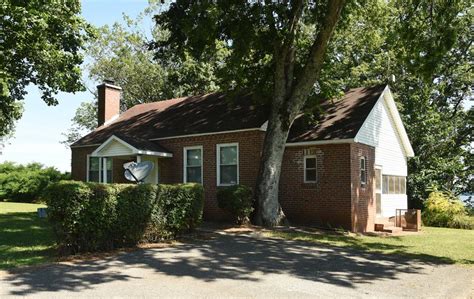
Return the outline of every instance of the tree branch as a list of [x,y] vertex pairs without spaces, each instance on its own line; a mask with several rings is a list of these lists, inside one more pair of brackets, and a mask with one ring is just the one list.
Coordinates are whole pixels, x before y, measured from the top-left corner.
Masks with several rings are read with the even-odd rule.
[[341,14],[341,12],[345,4],[345,0],[331,0],[328,5],[328,9],[326,13],[324,21],[318,34],[311,48],[307,62],[300,76],[297,81],[298,82],[292,91],[290,99],[289,106],[295,106],[292,112],[291,118],[293,119],[299,112],[304,104],[304,100],[308,95],[315,82],[319,79],[320,73],[322,68],[327,47],[330,39]]

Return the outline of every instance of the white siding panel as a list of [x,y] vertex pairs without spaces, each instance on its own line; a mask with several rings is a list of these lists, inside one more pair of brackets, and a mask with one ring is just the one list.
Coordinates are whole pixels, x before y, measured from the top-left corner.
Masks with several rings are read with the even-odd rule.
[[380,99],[376,104],[356,136],[355,141],[361,143],[370,145],[375,147],[375,164],[382,167],[382,173],[391,175],[406,176],[407,174],[407,163],[405,153],[404,151],[393,121],[389,113],[386,105],[384,99]]
[[382,194],[381,201],[382,217],[390,217],[395,216],[396,209],[407,209],[407,195],[399,194]]
[[157,158],[152,156],[142,156],[142,161],[149,161],[153,162],[154,166],[153,170],[151,172],[148,177],[145,178],[145,183],[156,184],[158,181],[158,167]]
[[111,156],[128,155],[133,154],[133,153],[132,149],[119,142],[115,140],[113,140],[108,144],[104,147],[104,148],[100,150],[100,155],[103,156]]

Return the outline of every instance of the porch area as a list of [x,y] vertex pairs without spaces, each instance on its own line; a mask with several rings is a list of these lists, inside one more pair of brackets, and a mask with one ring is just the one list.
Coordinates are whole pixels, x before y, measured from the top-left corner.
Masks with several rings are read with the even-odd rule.
[[139,162],[148,161],[153,163],[153,168],[149,175],[144,180],[145,183],[159,184],[159,159],[168,159],[173,157],[172,153],[164,148],[156,142],[152,142],[137,138],[133,138],[113,135],[104,142],[94,151],[88,156],[87,171],[87,181],[93,182],[112,183],[133,183],[125,178],[125,170],[123,166],[125,163],[134,162],[141,163]]

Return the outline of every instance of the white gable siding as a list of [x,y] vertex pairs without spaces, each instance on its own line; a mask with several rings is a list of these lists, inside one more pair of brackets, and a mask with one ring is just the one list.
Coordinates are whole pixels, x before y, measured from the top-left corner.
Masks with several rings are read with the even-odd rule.
[[[355,138],[355,141],[375,147],[375,165],[382,167],[382,175],[386,175],[407,176],[407,158],[400,138],[398,135],[394,121],[389,112],[385,98],[381,98],[376,104],[366,120]],[[381,205],[382,217],[388,217],[395,216],[396,209],[407,209],[407,196],[404,194],[382,194],[381,199]]]
[[403,176],[407,176],[407,164],[405,155],[400,138],[399,138],[393,121],[388,111],[387,105],[385,103],[384,99],[380,99],[376,104],[366,120],[354,140],[361,143],[370,145],[375,147],[375,164],[382,167],[382,173],[386,174]]
[[101,154],[99,155],[104,156],[115,156],[128,155],[133,154],[133,153],[132,149],[117,141],[118,140],[113,140],[98,152]]

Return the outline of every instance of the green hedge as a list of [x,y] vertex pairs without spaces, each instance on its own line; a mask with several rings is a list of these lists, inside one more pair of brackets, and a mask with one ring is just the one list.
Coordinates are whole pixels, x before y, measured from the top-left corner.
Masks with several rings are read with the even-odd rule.
[[125,246],[133,246],[140,242],[146,242],[172,238],[199,225],[202,219],[203,201],[203,187],[197,184],[159,185],[144,184],[136,185],[88,183],[73,181],[62,181],[49,186],[44,194],[48,207],[48,217],[52,223],[58,244],[65,253],[87,252],[105,250]]
[[67,179],[71,176],[67,173],[63,173],[52,167],[45,167],[41,164],[37,163],[33,163],[25,165],[21,165],[11,162],[0,163],[0,200],[6,200],[18,202],[35,202],[40,200],[43,191],[49,184]]
[[219,188],[217,192],[217,196],[218,204],[219,208],[223,209],[231,214],[235,217],[238,224],[245,224],[249,222],[249,217],[253,210],[253,200],[252,189],[247,186],[243,185],[234,185],[232,186]]

